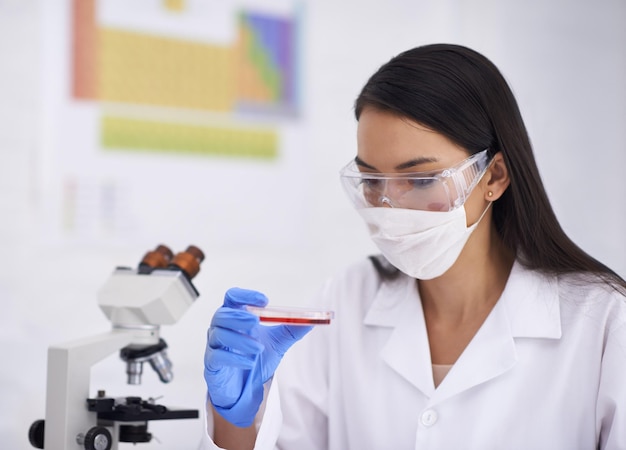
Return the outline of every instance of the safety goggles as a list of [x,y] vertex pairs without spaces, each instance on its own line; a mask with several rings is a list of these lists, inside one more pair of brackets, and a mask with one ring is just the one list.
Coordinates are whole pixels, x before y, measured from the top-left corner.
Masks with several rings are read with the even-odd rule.
[[443,170],[428,172],[402,173],[398,174],[361,172],[353,160],[340,171],[340,176],[342,184],[350,199],[357,209],[372,207],[389,207],[418,210],[439,211],[450,211],[462,206],[485,172],[489,164],[489,158],[487,149],[473,155],[454,166]]

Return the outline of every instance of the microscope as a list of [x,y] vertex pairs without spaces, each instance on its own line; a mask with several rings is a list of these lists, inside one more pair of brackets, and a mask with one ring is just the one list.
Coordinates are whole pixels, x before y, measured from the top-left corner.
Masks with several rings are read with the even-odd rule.
[[107,397],[105,391],[98,391],[96,398],[89,398],[91,366],[117,351],[126,364],[127,384],[140,384],[144,363],[149,363],[163,383],[172,381],[172,365],[167,356],[167,345],[160,335],[160,326],[176,323],[199,295],[191,280],[199,271],[205,254],[198,248],[190,245],[185,251],[175,255],[167,246],[159,245],[155,250],[147,252],[136,268],[117,267],[97,294],[98,305],[113,325],[109,332],[49,347],[48,353],[45,420],[36,420],[29,429],[29,441],[33,447],[48,450],[118,450],[118,442],[142,443],[150,442],[152,436],[148,431],[148,420],[190,419],[199,417],[199,410],[171,409],[155,403],[153,399],[143,400],[139,397],[113,398]]

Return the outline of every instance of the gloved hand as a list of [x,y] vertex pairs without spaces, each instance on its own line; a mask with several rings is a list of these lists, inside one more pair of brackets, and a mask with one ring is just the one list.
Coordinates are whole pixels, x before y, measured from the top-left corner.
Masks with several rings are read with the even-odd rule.
[[283,356],[288,349],[311,330],[312,326],[294,326],[288,325],[266,326],[260,324],[258,317],[245,310],[245,305],[266,306],[269,300],[260,292],[231,287],[226,293],[223,306],[216,311],[209,328],[204,362],[205,366],[204,375],[211,401],[217,412],[234,425],[246,427],[252,424],[263,399],[263,384],[271,378]]

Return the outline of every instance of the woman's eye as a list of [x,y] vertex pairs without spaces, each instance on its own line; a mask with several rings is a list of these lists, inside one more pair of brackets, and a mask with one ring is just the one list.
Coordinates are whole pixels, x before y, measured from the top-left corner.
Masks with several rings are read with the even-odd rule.
[[377,189],[379,189],[383,187],[383,180],[375,179],[368,179],[366,178],[362,180],[362,185],[363,183],[364,187],[372,190]]
[[430,187],[434,184],[435,180],[436,179],[430,178],[418,178],[414,179],[410,179],[409,182],[414,189],[424,189]]

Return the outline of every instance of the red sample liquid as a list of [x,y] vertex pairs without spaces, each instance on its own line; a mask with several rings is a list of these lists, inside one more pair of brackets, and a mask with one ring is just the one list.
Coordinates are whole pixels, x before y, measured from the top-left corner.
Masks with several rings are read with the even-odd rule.
[[330,324],[331,320],[329,319],[315,319],[291,317],[267,317],[261,316],[260,319],[261,322],[284,323],[291,324],[307,325],[311,325]]
[[295,325],[329,325],[334,316],[332,311],[317,310],[289,307],[258,307],[249,305],[245,308],[250,312],[258,317],[261,322],[269,324],[277,324],[281,323]]

